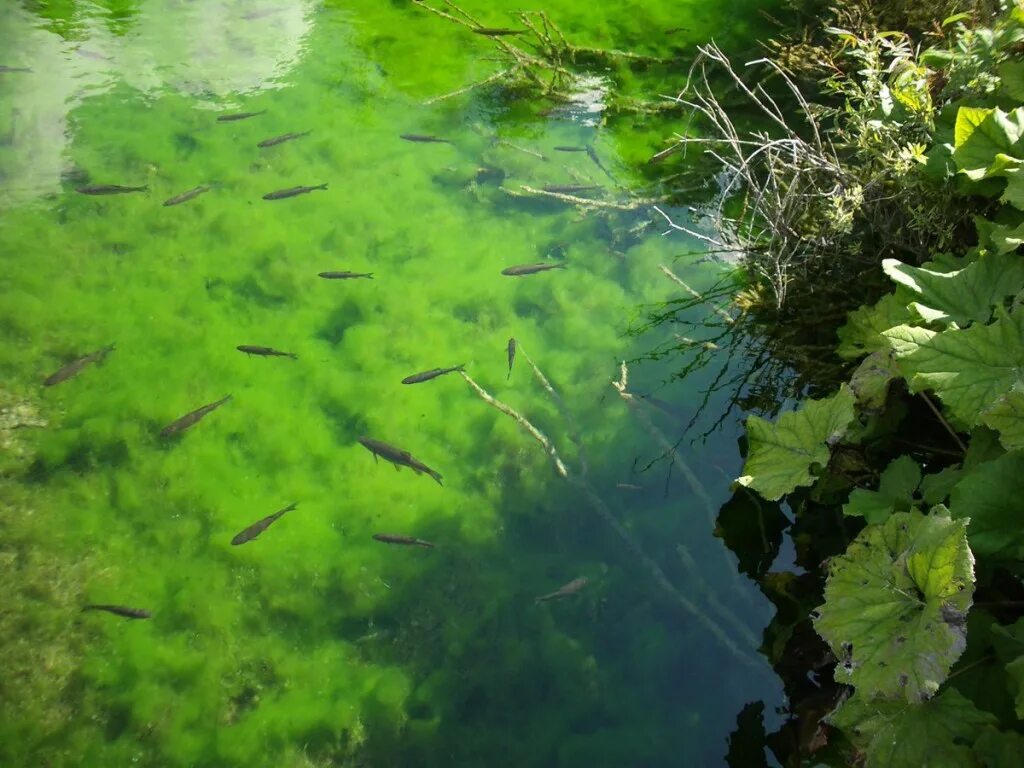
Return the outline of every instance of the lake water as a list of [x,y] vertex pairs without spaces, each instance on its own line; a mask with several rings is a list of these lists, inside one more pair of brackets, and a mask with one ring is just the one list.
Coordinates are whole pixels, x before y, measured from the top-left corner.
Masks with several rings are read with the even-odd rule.
[[[656,194],[638,168],[682,124],[682,116],[608,116],[611,85],[651,102],[681,89],[694,44],[715,36],[725,47],[754,33],[756,3],[546,3],[544,9],[573,43],[676,59],[674,66],[585,67],[576,102],[561,105],[486,88],[425,104],[502,69],[495,42],[409,2],[159,0],[45,3],[26,0],[0,9],[0,144],[0,439],[0,664],[0,764],[7,766],[719,766],[743,705],[764,700],[769,722],[784,703],[781,685],[757,650],[773,610],[712,529],[739,469],[740,416],[712,386],[718,374],[740,371],[695,330],[667,322],[636,334],[659,305],[682,295],[660,265],[701,290],[722,278],[723,264],[701,259],[700,244],[673,233],[642,199]],[[455,365],[549,438],[569,477],[515,418],[490,404],[457,372],[405,386],[409,374]],[[466,1],[462,8],[489,27],[518,27],[515,2]],[[586,208],[532,192],[547,185],[601,186],[580,193],[632,209]],[[376,459],[358,439],[366,436],[399,447],[444,479]],[[49,388],[42,381],[70,362],[111,345],[116,348]],[[230,395],[231,399],[176,435],[160,436],[177,418]],[[697,347],[709,364],[683,380],[679,356],[659,350]],[[291,503],[298,506],[241,546],[231,537]],[[89,603],[145,610],[146,621],[81,608]],[[380,542],[375,533],[422,539],[433,548]],[[523,276],[501,274],[522,263],[561,267]],[[266,201],[275,190],[321,185],[327,188]],[[296,357],[242,354],[238,345],[267,347]],[[322,279],[323,271],[372,272],[372,278]],[[145,187],[141,192],[99,195],[102,184]],[[163,202],[202,185],[210,189],[175,206]],[[630,360],[627,399],[612,384]],[[682,313],[695,323],[714,314],[699,305]],[[432,135],[448,142],[407,141],[401,134]],[[567,583],[573,595],[537,603]],[[510,372],[506,347],[514,336],[518,352]],[[265,139],[308,132],[266,148]]]

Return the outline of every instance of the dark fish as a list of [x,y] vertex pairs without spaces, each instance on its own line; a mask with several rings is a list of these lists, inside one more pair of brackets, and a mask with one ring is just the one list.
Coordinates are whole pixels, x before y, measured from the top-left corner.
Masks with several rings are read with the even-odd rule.
[[409,467],[417,474],[429,474],[439,485],[443,483],[441,475],[413,457],[408,451],[404,451],[381,441],[364,436],[359,438],[359,442],[373,454],[376,462],[378,456],[398,467],[403,466]]
[[163,204],[165,206],[174,206],[189,201],[210,190],[212,188],[207,185],[201,185],[166,200]]
[[103,611],[127,618],[134,619],[147,619],[151,618],[151,613],[147,610],[116,605],[100,604],[90,604],[83,607],[81,611]]
[[138,186],[106,185],[90,185],[77,188],[76,191],[82,194],[89,195],[108,195],[148,191],[148,185]]
[[478,27],[471,30],[473,33],[485,36],[493,37],[518,35],[524,33],[526,30],[507,28],[494,28]]
[[326,279],[343,279],[366,278],[373,279],[373,273],[357,273],[349,271],[326,271],[319,273],[319,277]]
[[274,356],[289,357],[293,359],[297,359],[297,355],[293,353],[278,351],[268,347],[252,345],[238,345],[236,349],[249,355],[268,356]]
[[43,382],[45,386],[53,386],[69,379],[76,375],[89,364],[100,362],[115,348],[115,344],[110,345],[74,360],[46,378]]
[[410,546],[417,546],[427,548],[433,548],[433,544],[427,541],[411,537],[388,534],[374,534],[372,538],[377,541],[390,544],[394,544]]
[[326,190],[328,185],[325,183],[320,185],[310,186],[299,186],[278,190],[267,194],[263,196],[263,200],[275,200],[289,198],[311,192],[317,190]]
[[541,596],[536,598],[537,603],[564,598],[576,594],[586,586],[589,580],[584,577],[580,577],[569,582],[553,592]]
[[228,395],[220,400],[203,406],[179,418],[167,426],[159,433],[161,437],[167,437],[182,432],[195,424],[208,414],[230,400],[232,396]]
[[266,109],[254,112],[246,112],[221,115],[216,118],[217,122],[232,122],[246,119],[266,113]]
[[311,131],[305,131],[303,132],[295,132],[283,134],[260,142],[256,146],[260,148],[268,148],[285,142],[303,137],[309,134]]
[[612,181],[617,181],[611,173],[602,163],[597,155],[596,151],[592,145],[587,145],[586,152],[588,156],[600,170],[606,174]]
[[538,263],[540,264],[519,265],[508,267],[502,270],[501,274],[508,276],[522,276],[557,269],[565,269],[567,265],[561,264]]
[[252,524],[234,536],[231,541],[231,545],[240,545],[256,538],[278,519],[287,512],[293,510],[298,506],[295,502],[286,507]]
[[508,341],[507,347],[508,367],[508,371],[507,380],[510,379],[511,374],[516,352],[517,343],[514,337],[511,337]]
[[562,194],[577,194],[583,192],[593,191],[602,189],[600,185],[546,185],[541,189],[546,192]]
[[444,368],[436,368],[406,377],[402,381],[403,384],[412,384],[424,382],[452,372],[464,371],[464,364],[452,367]]
[[445,143],[452,144],[450,140],[431,135],[411,134],[401,134],[400,137],[406,141],[424,143]]
[[33,71],[30,67],[17,67],[5,65],[0,65],[0,73],[29,73]]
[[564,152],[587,152],[587,147],[570,146],[562,145],[560,146],[555,146],[553,150]]

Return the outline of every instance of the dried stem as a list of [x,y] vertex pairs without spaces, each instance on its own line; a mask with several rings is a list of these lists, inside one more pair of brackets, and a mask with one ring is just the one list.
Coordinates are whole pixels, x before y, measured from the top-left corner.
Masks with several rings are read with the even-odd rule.
[[508,405],[492,396],[463,371],[459,374],[464,378],[482,399],[490,405],[512,418],[529,434],[541,444],[550,457],[558,474],[564,478],[568,478],[569,474],[557,451],[549,439],[538,429],[524,417]]

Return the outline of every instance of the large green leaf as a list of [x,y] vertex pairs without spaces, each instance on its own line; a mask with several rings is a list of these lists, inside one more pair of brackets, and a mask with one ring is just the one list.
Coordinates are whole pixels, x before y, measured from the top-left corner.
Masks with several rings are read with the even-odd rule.
[[851,376],[849,386],[855,395],[858,407],[862,413],[874,415],[882,412],[887,401],[890,384],[894,378],[899,377],[899,371],[892,357],[891,349],[874,351],[865,358]]
[[1020,768],[1024,754],[1024,735],[1010,731],[999,731],[994,728],[986,728],[974,745],[974,751],[981,760],[985,768]]
[[1012,450],[1024,448],[1024,389],[1019,382],[1010,391],[998,398],[996,402],[982,414],[983,423],[999,432],[1001,444],[1008,450]]
[[974,220],[978,234],[980,244],[998,254],[1014,253],[1024,242],[1024,218],[1017,216],[1007,216],[1006,219],[1021,219],[1000,223],[995,222],[976,216]]
[[950,520],[940,505],[928,517],[918,512],[895,512],[883,525],[868,525],[842,555],[831,559],[824,600],[814,625],[841,661],[834,672],[837,682],[851,684],[866,696],[900,697],[915,703],[934,694],[965,647],[965,618],[974,590],[973,556],[967,544],[965,520]]
[[767,499],[774,501],[798,487],[812,484],[815,480],[811,470],[817,465],[824,467],[830,459],[830,446],[844,435],[854,416],[855,395],[844,384],[834,396],[819,400],[807,400],[799,410],[781,415],[776,424],[751,415],[747,421],[748,455],[744,468],[744,475],[737,479],[738,484],[752,488]]
[[910,456],[902,456],[892,461],[880,477],[878,491],[857,489],[852,492],[848,502],[843,509],[845,516],[862,516],[870,524],[883,523],[895,511],[908,511],[912,508],[913,495],[921,482],[921,471],[919,466]]
[[1011,153],[1024,132],[1024,106],[1007,113],[997,108],[989,109],[970,107],[961,107],[958,112],[955,125],[953,158],[958,168],[970,178],[976,180],[986,177],[998,155]]
[[926,329],[903,325],[883,332],[892,346],[898,364],[912,391],[933,390],[955,417],[968,426],[978,425],[983,411],[990,407],[1016,383],[1024,366],[1024,310],[1008,315],[1003,309],[996,309],[996,322],[986,325],[977,324],[963,330],[952,329],[939,333]]
[[951,494],[950,510],[956,518],[970,518],[971,522],[968,532],[971,547],[977,554],[1000,559],[1024,560],[1024,452],[1012,451],[993,461],[984,463],[974,468],[956,485]]
[[880,335],[883,331],[910,322],[911,314],[907,306],[913,299],[911,294],[898,289],[896,293],[884,296],[873,306],[863,306],[848,314],[846,324],[837,331],[840,341],[836,352],[845,359],[854,359],[876,351],[889,352],[888,342]]
[[1020,619],[1015,624],[1008,627],[998,627],[994,629],[994,645],[998,658],[1005,663],[1009,691],[1014,698],[1014,705],[1018,719],[1024,719],[1024,619]]
[[828,717],[829,721],[849,735],[851,739],[865,754],[864,768],[971,768],[979,765],[969,746],[997,721],[994,716],[975,707],[973,703],[954,690],[947,690],[923,704],[881,700],[870,700],[859,690]]
[[955,271],[939,271],[907,265],[895,259],[884,259],[882,268],[893,280],[913,291],[917,298],[913,307],[929,321],[954,322],[963,327],[972,322],[988,322],[994,307],[1024,288],[1024,259],[1012,254],[980,254],[976,259]]

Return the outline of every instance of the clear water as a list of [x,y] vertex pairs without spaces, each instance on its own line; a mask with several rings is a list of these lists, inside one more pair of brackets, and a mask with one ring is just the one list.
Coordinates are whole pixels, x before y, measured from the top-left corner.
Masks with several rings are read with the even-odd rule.
[[[735,413],[704,441],[681,443],[690,475],[657,459],[663,449],[612,387],[620,362],[672,342],[672,327],[631,336],[648,306],[678,296],[661,263],[700,289],[717,281],[722,267],[684,255],[699,248],[662,230],[650,209],[606,215],[506,194],[525,185],[602,183],[607,200],[647,193],[635,169],[679,124],[663,117],[606,121],[599,110],[556,111],[482,90],[431,105],[422,102],[495,72],[494,45],[407,2],[175,1],[26,3],[0,10],[0,64],[32,70],[0,73],[0,470],[0,764],[14,766],[713,766],[722,764],[737,713],[747,701],[782,704],[781,686],[756,650],[772,609],[711,530],[739,463]],[[684,57],[675,71],[617,72],[622,87],[648,99],[679,89],[694,41],[750,34],[754,4],[551,2],[544,7],[574,42]],[[660,410],[637,405],[672,444],[679,440],[711,381],[711,368],[680,382],[668,358],[632,366],[630,388],[664,400]],[[509,417],[488,406],[457,373],[409,387],[399,381],[418,371],[455,364],[549,435],[570,468],[571,481],[558,478],[544,450]],[[374,459],[356,439],[364,434],[394,443],[444,475],[444,484]],[[44,389],[42,380],[75,358],[113,343],[116,351],[63,383]],[[233,399],[176,438],[158,436],[174,418],[230,394]],[[299,505],[245,546],[230,546],[232,535],[293,501]],[[465,2],[491,26],[511,26],[517,2]],[[145,608],[153,617],[142,622],[80,609],[87,602]],[[500,275],[507,265],[562,260],[567,268],[521,278]],[[88,184],[147,185],[145,193],[90,197],[74,191]],[[591,144],[621,186],[615,186],[585,153],[557,153],[554,146]],[[390,546],[371,539],[378,532],[431,540],[433,549]],[[328,189],[275,202],[261,196],[284,187],[326,184]],[[523,351],[547,374],[571,419],[532,376]],[[563,601],[534,601],[580,576],[589,584]],[[240,343],[296,353],[298,359],[243,356]],[[322,281],[323,270],[373,272],[373,279]],[[176,207],[161,202],[203,183],[212,190]],[[714,394],[693,434],[711,426],[723,406]],[[295,130],[309,135],[263,150],[257,142]],[[452,144],[403,142],[401,133],[435,134]],[[521,351],[508,377],[505,342],[515,336]],[[217,115],[262,112],[238,122],[216,122]],[[577,430],[590,472],[581,475]],[[613,514],[630,544],[601,516]]]

